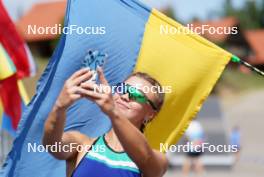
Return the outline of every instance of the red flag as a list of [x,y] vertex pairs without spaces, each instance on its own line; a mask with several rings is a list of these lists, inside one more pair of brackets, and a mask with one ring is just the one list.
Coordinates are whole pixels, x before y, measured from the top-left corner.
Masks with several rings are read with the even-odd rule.
[[[18,126],[19,121],[21,116],[22,110],[26,103],[22,98],[18,84],[20,79],[33,75],[35,72],[35,65],[23,40],[19,35],[16,30],[15,26],[4,7],[2,1],[0,0],[0,46],[2,50],[0,51],[1,63],[0,63],[2,68],[0,72],[2,76],[0,82],[0,99],[3,112],[3,115],[0,115],[2,119],[2,127],[9,131],[10,133],[15,132]],[[12,63],[12,65],[9,64]]]
[[30,57],[28,56],[26,46],[23,40],[19,35],[14,24],[8,14],[3,5],[2,1],[0,0],[0,41],[13,61],[15,65],[16,66],[18,79],[24,78],[32,75],[32,64]]

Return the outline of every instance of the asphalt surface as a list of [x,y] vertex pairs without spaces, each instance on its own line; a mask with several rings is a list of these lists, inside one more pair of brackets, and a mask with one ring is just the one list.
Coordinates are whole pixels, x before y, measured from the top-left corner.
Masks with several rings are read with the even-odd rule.
[[[263,139],[264,131],[264,90],[246,94],[235,98],[223,97],[220,100],[222,107],[224,113],[226,118],[226,129],[230,132],[232,127],[238,125],[240,128],[242,136],[242,145],[241,156],[239,160],[236,165],[231,168],[224,168],[206,169],[204,175],[197,175],[191,172],[189,176],[198,177],[198,176],[211,177],[260,177],[264,176],[264,137]],[[163,177],[179,177],[183,176],[180,169],[170,169]]]

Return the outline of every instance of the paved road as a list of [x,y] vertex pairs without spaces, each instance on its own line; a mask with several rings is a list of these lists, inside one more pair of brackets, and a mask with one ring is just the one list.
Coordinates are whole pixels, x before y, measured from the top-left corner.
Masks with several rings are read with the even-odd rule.
[[[242,149],[241,158],[237,165],[233,169],[217,170],[207,170],[203,176],[208,177],[260,177],[264,176],[264,137],[263,139],[264,131],[264,90],[256,92],[247,94],[239,97],[233,98],[228,98],[224,97],[220,99],[223,107],[223,110],[226,115],[227,121],[226,119],[227,129],[230,131],[233,126],[239,125],[241,130],[242,136]],[[169,170],[164,177],[178,177],[182,176],[179,168],[173,170]],[[189,175],[195,177],[195,174]]]

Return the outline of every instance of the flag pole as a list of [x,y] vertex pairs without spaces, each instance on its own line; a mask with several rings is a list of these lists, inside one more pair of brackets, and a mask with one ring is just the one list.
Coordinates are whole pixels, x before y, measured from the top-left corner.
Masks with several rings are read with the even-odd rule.
[[238,57],[236,55],[232,55],[231,60],[232,62],[241,64],[245,66],[255,72],[261,75],[262,76],[264,76],[264,72],[255,67],[248,63],[242,60]]

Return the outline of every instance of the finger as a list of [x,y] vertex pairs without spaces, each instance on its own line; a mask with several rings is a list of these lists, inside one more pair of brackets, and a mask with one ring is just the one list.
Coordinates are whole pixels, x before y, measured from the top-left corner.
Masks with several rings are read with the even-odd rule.
[[99,86],[96,84],[92,82],[83,82],[85,83],[81,83],[80,87],[81,85],[81,89],[82,88],[96,92],[101,93],[103,93],[103,87],[100,86],[102,85]]
[[78,93],[82,95],[84,97],[90,98],[93,99],[101,99],[105,96],[104,95],[93,91],[84,89],[80,87],[79,87],[76,89]]
[[87,68],[83,68],[77,71],[73,74],[72,75],[70,78],[71,79],[75,79],[75,78],[80,76],[84,74],[90,70]]
[[73,94],[72,97],[75,101],[81,98],[82,96],[79,94]]
[[71,99],[76,100],[82,97],[81,96],[81,95],[78,91],[78,87],[73,87],[69,90]]
[[103,70],[101,67],[98,67],[97,70],[100,82],[102,83],[100,84],[109,85],[107,80],[106,79],[104,75]]
[[85,74],[78,77],[73,80],[72,83],[74,85],[80,85],[81,83],[86,81],[90,79],[91,78],[93,73],[91,71],[87,73],[85,73]]
[[97,85],[95,83],[91,82],[84,82],[80,84],[80,86],[81,88],[93,91],[97,90]]
[[100,92],[107,94],[112,94],[113,92],[112,87],[108,85],[106,85],[100,84]]
[[70,96],[75,95],[80,95],[79,90],[77,86],[72,86],[74,87],[70,88],[68,93]]
[[86,83],[82,83],[80,86],[85,89],[91,90],[95,92],[96,92],[103,94],[112,94],[112,87],[108,85],[104,85],[102,84],[98,85],[94,83],[90,82],[84,82]]

